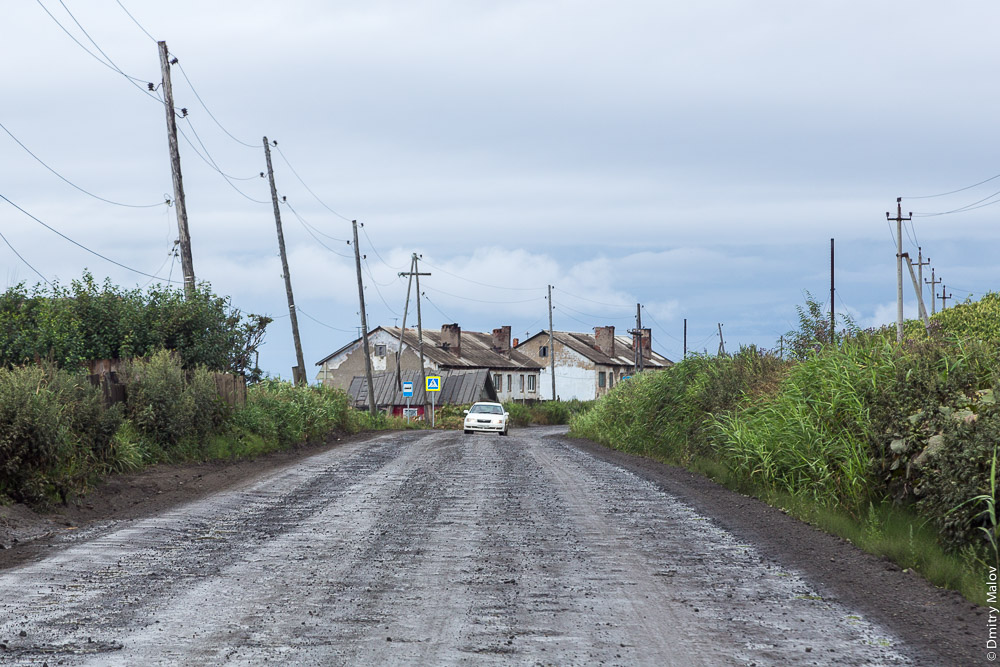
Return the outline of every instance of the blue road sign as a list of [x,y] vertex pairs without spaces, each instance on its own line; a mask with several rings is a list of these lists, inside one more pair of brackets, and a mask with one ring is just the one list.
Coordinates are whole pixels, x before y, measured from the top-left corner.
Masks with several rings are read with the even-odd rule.
[[426,392],[435,392],[440,391],[441,376],[426,376]]
[[402,388],[404,397],[413,397],[413,382],[409,381],[404,381],[402,384]]

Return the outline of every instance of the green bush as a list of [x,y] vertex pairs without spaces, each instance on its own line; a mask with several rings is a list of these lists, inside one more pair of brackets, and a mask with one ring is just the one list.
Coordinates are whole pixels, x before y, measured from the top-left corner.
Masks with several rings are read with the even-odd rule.
[[70,493],[83,489],[110,451],[110,442],[120,420],[120,412],[104,410],[100,391],[91,386],[85,376],[72,374],[51,367],[29,366],[10,369],[0,369],[0,495],[22,502],[40,502],[58,497],[64,501]]
[[320,386],[295,387],[290,383],[269,379],[249,387],[246,406],[235,411],[231,419],[231,424],[236,430],[254,434],[275,442],[284,448],[306,441],[321,441],[336,431],[355,432],[371,425],[367,416],[350,408],[350,397],[341,390]]

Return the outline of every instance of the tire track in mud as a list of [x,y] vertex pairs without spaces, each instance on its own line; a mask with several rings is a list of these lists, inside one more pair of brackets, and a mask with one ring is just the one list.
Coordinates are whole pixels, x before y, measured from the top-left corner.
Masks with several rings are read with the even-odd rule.
[[679,664],[908,664],[894,637],[838,604],[822,600],[793,572],[784,570],[654,485],[545,435],[555,430],[530,429],[502,438],[437,431],[385,435],[319,454],[249,484],[148,519],[85,530],[44,559],[0,574],[0,663],[31,664],[54,659],[68,665],[197,664]]

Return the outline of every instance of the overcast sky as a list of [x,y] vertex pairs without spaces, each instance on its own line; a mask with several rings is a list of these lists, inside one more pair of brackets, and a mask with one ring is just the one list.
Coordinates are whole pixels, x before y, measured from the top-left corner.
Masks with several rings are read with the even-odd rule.
[[[275,316],[261,353],[261,367],[286,379],[295,360],[264,164],[262,136],[279,141],[273,157],[289,259],[307,368],[358,335],[359,311],[349,219],[359,220],[370,327],[401,322],[410,254],[422,254],[425,328],[452,322],[479,332],[509,323],[519,338],[547,327],[546,285],[554,285],[555,329],[590,332],[594,326],[632,327],[638,302],[658,352],[678,360],[685,317],[691,350],[716,352],[721,322],[729,351],[751,342],[771,348],[794,324],[806,290],[828,303],[830,238],[836,238],[837,308],[865,327],[895,321],[895,230],[884,219],[899,195],[914,218],[904,234],[904,249],[916,256],[918,243],[956,301],[997,288],[998,207],[988,205],[949,215],[927,215],[999,201],[1000,179],[945,196],[920,198],[971,186],[1000,173],[996,136],[999,4],[993,2],[700,2],[549,0],[395,2],[252,1],[23,0],[3,8],[0,122],[24,147],[0,129],[0,195],[81,244],[140,272],[178,280],[181,266],[168,256],[177,234],[175,210],[157,202],[173,198],[163,104],[145,89],[161,80],[156,40],[165,40],[179,63],[172,71],[176,106],[190,113],[178,122],[195,275],[242,310]],[[150,281],[75,247],[0,199],[0,233],[46,280],[68,282],[87,270],[131,288]],[[0,243],[4,286],[41,280],[7,245]],[[906,313],[916,314],[913,290],[907,285]]]

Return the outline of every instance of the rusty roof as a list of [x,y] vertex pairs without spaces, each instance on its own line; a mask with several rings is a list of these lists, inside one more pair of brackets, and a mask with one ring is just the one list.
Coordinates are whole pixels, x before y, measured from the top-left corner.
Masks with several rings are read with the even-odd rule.
[[[553,331],[553,338],[596,364],[612,366],[623,366],[630,367],[634,366],[634,349],[632,336],[624,335],[615,335],[615,356],[611,357],[598,349],[596,339],[593,334],[574,332]],[[646,368],[667,368],[674,363],[659,353],[651,350],[651,358],[644,355],[643,363]],[[540,336],[544,336],[544,340],[548,340],[548,330],[544,330],[517,345],[522,347]]]
[[[516,370],[540,370],[541,366],[523,353],[513,350],[506,354],[493,347],[493,338],[490,333],[461,331],[460,340],[460,349],[457,354],[454,348],[445,349],[442,344],[442,334],[440,330],[423,329],[424,355],[441,368],[474,368]],[[404,344],[414,350],[418,348],[417,331],[408,327],[403,340]],[[400,327],[383,327],[383,330],[398,339],[400,334]]]

